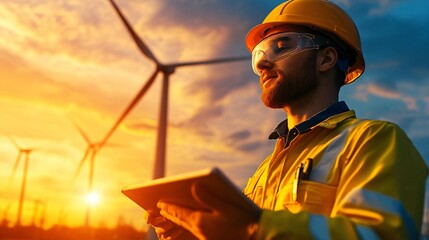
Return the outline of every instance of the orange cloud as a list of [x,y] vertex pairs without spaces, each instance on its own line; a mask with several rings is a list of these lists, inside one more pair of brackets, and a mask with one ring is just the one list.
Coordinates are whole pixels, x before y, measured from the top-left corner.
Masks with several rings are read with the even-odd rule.
[[[8,133],[27,146],[35,146],[40,150],[31,155],[23,223],[30,221],[35,199],[42,201],[47,205],[47,226],[59,223],[76,226],[83,224],[85,209],[83,196],[88,187],[88,165],[85,165],[77,179],[73,183],[73,177],[87,145],[69,120],[79,124],[93,142],[101,140],[154,69],[154,65],[140,54],[107,1],[103,5],[95,1],[36,1],[25,3],[4,0],[0,5],[0,15],[5,17],[0,23],[0,112],[0,148],[4,157],[0,161],[0,178],[8,179],[18,152],[6,137]],[[256,85],[246,84],[240,77],[249,67],[243,63],[231,65],[205,66],[179,69],[171,76],[170,101],[170,125],[167,143],[167,174],[174,174],[219,164],[228,170],[240,166],[247,166],[264,157],[244,153],[239,149],[255,142],[255,138],[266,135],[257,129],[244,141],[237,140],[236,146],[222,140],[239,129],[254,129],[253,123],[246,120],[256,112],[260,112],[263,106],[249,106],[249,102],[260,101]],[[101,220],[112,226],[120,215],[127,219],[132,219],[137,226],[143,225],[142,210],[119,193],[123,186],[152,178],[159,106],[161,75],[154,85],[111,137],[111,143],[118,143],[122,147],[102,148],[95,157],[94,187],[102,194],[101,202],[94,211],[92,223],[96,226]],[[157,56],[164,62],[204,60],[217,57],[228,40],[230,33],[227,27],[207,27],[202,24],[193,28],[176,25],[172,21],[158,26],[147,25],[158,9],[158,1],[152,1],[150,9],[143,3],[121,1],[121,6],[132,23]],[[10,221],[15,219],[23,166],[21,165],[10,189],[0,180],[0,210],[10,206]],[[267,129],[276,124],[265,115],[258,117],[259,125]],[[244,183],[247,176],[236,175],[234,181]],[[219,114],[213,114],[214,106],[224,110]],[[229,94],[239,87],[244,87],[233,96]],[[265,148],[260,154],[264,155],[269,150]],[[206,136],[204,129],[212,133]],[[209,159],[220,159],[214,162]]]

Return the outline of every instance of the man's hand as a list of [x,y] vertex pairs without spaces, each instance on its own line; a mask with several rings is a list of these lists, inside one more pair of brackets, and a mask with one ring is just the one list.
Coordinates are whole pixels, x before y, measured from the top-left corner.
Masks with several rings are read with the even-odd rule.
[[206,240],[217,240],[221,239],[225,240],[230,239],[236,240],[245,239],[250,239],[250,234],[248,230],[249,226],[258,222],[259,216],[252,216],[248,213],[238,209],[226,203],[211,193],[200,185],[194,185],[192,188],[192,192],[193,196],[199,203],[205,207],[209,211],[195,210],[165,202],[159,202],[158,205],[161,215],[170,221],[187,230],[199,239]]
[[164,217],[160,216],[155,216],[150,214],[146,212],[145,214],[145,218],[148,224],[152,226],[154,228],[157,235],[159,239],[165,239],[190,240],[195,240],[196,238],[186,230],[183,228],[170,221]]

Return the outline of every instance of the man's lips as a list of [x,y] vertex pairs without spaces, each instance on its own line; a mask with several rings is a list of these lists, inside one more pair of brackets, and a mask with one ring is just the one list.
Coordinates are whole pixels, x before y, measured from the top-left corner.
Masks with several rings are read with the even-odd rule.
[[270,72],[266,72],[268,73],[263,73],[261,77],[261,85],[263,85],[268,81],[271,79],[276,78],[277,78],[277,74],[272,73]]

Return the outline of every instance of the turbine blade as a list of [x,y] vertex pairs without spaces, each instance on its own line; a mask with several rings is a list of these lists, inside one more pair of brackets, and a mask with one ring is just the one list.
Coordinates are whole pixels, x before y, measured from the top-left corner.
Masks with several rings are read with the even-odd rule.
[[155,63],[160,64],[154,55],[143,41],[137,34],[131,26],[130,24],[113,0],[109,0],[116,12],[118,14],[126,28],[130,35],[141,52],[142,53],[150,59],[154,61]]
[[91,144],[91,141],[88,136],[83,130],[80,126],[73,121],[72,122],[75,127],[79,132],[81,135],[85,140],[88,144]]
[[123,120],[131,111],[140,100],[145,94],[147,91],[152,85],[156,77],[159,70],[157,69],[156,69],[144,86],[143,86],[134,98],[130,103],[122,114],[110,130],[102,141],[101,141],[99,146],[100,148],[104,145],[105,145],[108,140],[113,133]]
[[9,186],[10,186],[13,179],[16,173],[21,157],[22,153],[22,151],[20,151],[15,161],[12,173],[9,180]]
[[173,67],[194,66],[197,65],[216,64],[230,62],[239,61],[250,60],[251,58],[251,56],[240,56],[242,57],[237,57],[225,58],[217,59],[202,61],[197,61],[189,62],[177,63],[169,64],[166,66]]
[[91,149],[91,148],[89,145],[85,152],[83,157],[79,163],[79,164],[73,179],[75,180],[79,174],[84,164]]
[[21,146],[15,141],[15,139],[10,136],[9,137],[9,138],[14,146],[18,149],[21,150]]

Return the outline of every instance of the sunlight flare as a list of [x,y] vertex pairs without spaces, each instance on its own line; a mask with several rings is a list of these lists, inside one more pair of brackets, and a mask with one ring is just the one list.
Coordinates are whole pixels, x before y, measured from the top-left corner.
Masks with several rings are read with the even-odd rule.
[[100,195],[96,192],[91,192],[87,194],[85,198],[88,205],[93,206],[98,205],[98,204],[100,201]]

